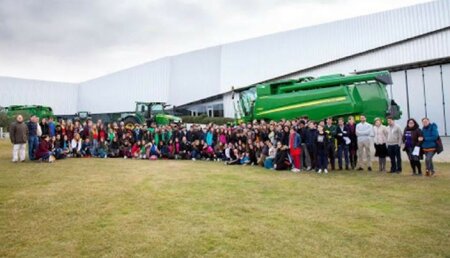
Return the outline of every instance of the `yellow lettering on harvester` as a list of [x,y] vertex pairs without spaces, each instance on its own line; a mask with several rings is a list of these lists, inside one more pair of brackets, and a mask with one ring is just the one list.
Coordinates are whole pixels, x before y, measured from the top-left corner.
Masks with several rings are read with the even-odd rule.
[[336,98],[332,98],[320,100],[311,101],[293,105],[273,109],[261,112],[260,112],[256,115],[262,115],[277,112],[289,110],[299,108],[311,106],[320,104],[329,103],[341,102],[346,100],[346,97],[334,97]]

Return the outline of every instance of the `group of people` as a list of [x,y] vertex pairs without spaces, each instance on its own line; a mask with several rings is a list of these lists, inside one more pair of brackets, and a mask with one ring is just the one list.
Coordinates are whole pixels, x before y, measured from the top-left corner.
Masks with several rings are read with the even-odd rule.
[[220,125],[212,124],[187,126],[183,124],[157,125],[153,123],[149,125],[136,124],[133,128],[126,128],[123,122],[103,123],[100,119],[95,123],[90,120],[82,122],[61,119],[57,122],[50,118],[40,120],[34,115],[26,123],[20,114],[10,126],[10,138],[13,145],[13,162],[24,162],[27,142],[29,159],[52,162],[56,159],[89,157],[106,158],[145,159],[153,160],[160,159],[208,160],[221,161],[228,165],[255,165],[277,170],[290,170],[294,172],[307,171],[314,171],[318,173],[326,173],[330,170],[372,170],[372,159],[371,148],[373,143],[380,171],[386,171],[386,156],[391,160],[390,173],[402,173],[401,149],[406,151],[414,175],[422,175],[421,160],[425,156],[426,175],[434,175],[433,157],[438,150],[438,132],[437,125],[430,122],[428,118],[422,118],[422,129],[415,119],[408,119],[406,127],[402,129],[391,117],[387,118],[388,125],[384,126],[378,117],[371,125],[362,114],[356,124],[354,117],[339,117],[336,122],[331,117],[323,121],[311,121],[306,117],[293,120],[284,120],[277,122],[254,121],[237,125]]

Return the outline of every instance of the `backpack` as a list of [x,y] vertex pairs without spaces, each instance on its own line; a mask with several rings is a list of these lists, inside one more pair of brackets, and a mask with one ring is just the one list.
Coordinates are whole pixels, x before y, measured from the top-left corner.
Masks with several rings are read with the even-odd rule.
[[439,154],[443,151],[443,144],[441,139],[439,135],[436,141],[436,153]]

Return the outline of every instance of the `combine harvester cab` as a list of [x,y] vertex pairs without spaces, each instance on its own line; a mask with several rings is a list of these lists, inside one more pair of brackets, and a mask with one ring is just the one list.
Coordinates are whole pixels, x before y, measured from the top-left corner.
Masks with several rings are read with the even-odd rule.
[[385,122],[387,116],[393,116],[395,120],[400,118],[401,112],[399,107],[394,100],[390,100],[385,86],[393,83],[389,72],[371,73],[345,76],[340,74],[318,77],[319,78],[308,77],[292,80],[285,80],[272,83],[262,84],[240,93],[240,102],[236,109],[237,117],[245,121],[258,120],[268,120],[295,119],[306,115],[311,120],[317,121],[332,117],[336,118],[342,116],[346,118],[352,114],[358,122],[360,115],[364,114],[371,123],[377,116]]
[[44,118],[48,118],[53,117],[51,118],[57,119],[56,118],[51,107],[39,105],[11,105],[13,106],[6,107],[5,110],[7,113],[8,117],[13,118],[14,118],[18,115],[22,115],[26,121],[27,120],[30,119],[28,118],[34,115],[41,119]]

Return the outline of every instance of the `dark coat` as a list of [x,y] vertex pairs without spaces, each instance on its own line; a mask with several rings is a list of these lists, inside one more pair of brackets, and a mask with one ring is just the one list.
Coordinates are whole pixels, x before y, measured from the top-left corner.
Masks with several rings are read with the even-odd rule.
[[316,136],[315,141],[316,150],[319,151],[326,151],[328,147],[329,143],[329,139],[328,139],[326,131],[321,134],[318,132]]
[[278,149],[275,157],[273,161],[274,164],[276,164],[276,170],[285,170],[290,168],[290,164],[288,155],[288,150],[286,149]]
[[344,137],[349,137],[349,126],[345,124],[342,130],[338,125],[337,127],[336,134],[337,144],[340,145],[345,145],[345,142]]
[[50,131],[48,123],[40,123],[40,126],[42,131],[42,135],[49,135]]
[[16,144],[24,144],[27,142],[28,138],[28,128],[25,122],[13,122],[10,127],[10,131],[9,129],[11,143]]
[[[412,147],[419,146],[423,143],[418,139],[421,135],[422,137],[422,132],[418,127],[416,128],[412,128],[406,127],[403,133],[402,141],[405,143],[406,143],[406,138],[406,134],[409,132],[411,132],[411,136],[412,146],[409,147]],[[406,148],[406,144],[405,146]]]

